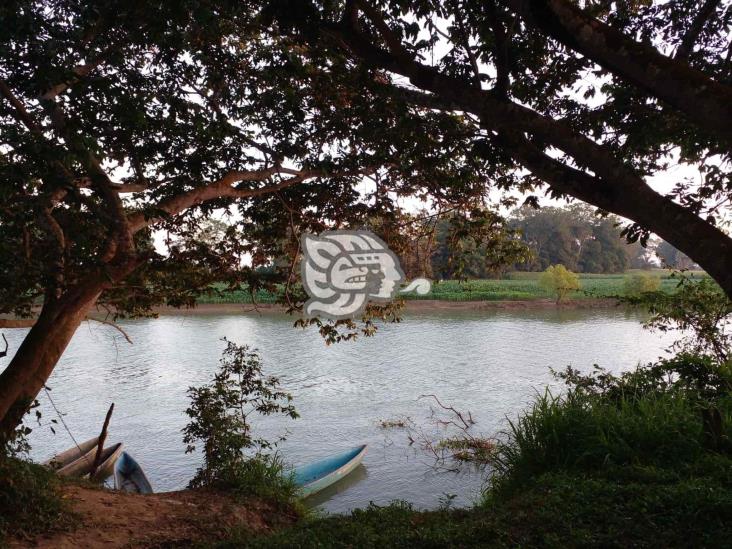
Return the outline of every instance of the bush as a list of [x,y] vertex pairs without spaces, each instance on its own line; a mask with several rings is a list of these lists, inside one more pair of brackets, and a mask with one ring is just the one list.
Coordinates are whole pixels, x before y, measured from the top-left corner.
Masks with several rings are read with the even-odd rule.
[[[538,397],[531,409],[509,425],[509,429],[503,441],[499,443],[492,460],[497,472],[493,483],[498,492],[512,493],[518,488],[527,486],[543,474],[560,472],[590,474],[601,473],[609,468],[640,466],[678,471],[689,470],[719,449],[732,467],[732,458],[728,455],[732,414],[732,398],[729,393],[730,377],[728,370],[720,368],[711,357],[682,354],[645,368],[615,376],[599,368],[593,374],[584,376],[569,368],[557,376],[565,381],[569,387],[565,395],[557,397],[548,392]],[[711,411],[718,417],[716,433],[709,433],[705,418]]]
[[38,533],[43,533],[70,525],[73,521],[73,517],[60,493],[60,480],[55,474],[44,467],[14,458],[0,456],[0,547],[4,539],[10,536],[23,537]]
[[266,453],[278,443],[253,436],[250,418],[252,414],[270,415],[279,414],[292,418],[298,417],[290,394],[281,390],[277,377],[263,376],[258,353],[225,340],[227,344],[221,362],[221,366],[212,383],[199,388],[191,387],[188,392],[192,403],[185,413],[193,419],[183,430],[187,453],[194,452],[199,441],[203,443],[203,464],[188,485],[192,488],[207,487],[225,490],[242,497],[256,496],[280,503],[289,503],[295,498],[296,488],[290,475],[285,475],[282,462],[277,455]]
[[556,296],[557,303],[561,302],[571,291],[579,290],[581,287],[579,277],[574,273],[568,270],[562,265],[555,265],[547,268],[539,277],[539,287],[546,292]]
[[661,279],[658,277],[647,273],[639,272],[625,275],[624,280],[623,288],[625,296],[639,296],[645,293],[654,292],[658,291],[661,285]]

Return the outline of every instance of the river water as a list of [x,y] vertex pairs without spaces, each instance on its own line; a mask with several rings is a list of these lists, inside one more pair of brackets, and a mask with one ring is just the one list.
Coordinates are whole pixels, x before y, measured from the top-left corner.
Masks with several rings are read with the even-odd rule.
[[[156,491],[183,489],[199,464],[200,455],[184,453],[181,430],[186,423],[187,387],[209,381],[217,367],[224,338],[259,349],[266,373],[279,376],[285,388],[293,393],[300,419],[268,418],[257,423],[260,433],[270,437],[288,435],[279,452],[287,462],[298,465],[366,442],[370,448],[362,466],[346,480],[312,499],[311,503],[331,512],[342,512],[374,502],[380,505],[396,499],[411,501],[418,508],[435,508],[447,494],[456,494],[455,504],[468,505],[477,499],[487,473],[466,468],[457,473],[438,466],[419,440],[411,445],[405,429],[383,429],[380,420],[408,417],[429,436],[436,433],[429,399],[419,395],[434,394],[444,403],[471,413],[476,423],[473,432],[493,436],[506,427],[506,416],[513,418],[548,384],[561,391],[548,370],[571,366],[588,372],[595,363],[616,372],[661,357],[675,336],[650,332],[642,328],[640,314],[616,309],[570,310],[538,310],[421,313],[407,315],[400,324],[381,327],[375,337],[326,346],[316,330],[292,328],[293,318],[283,315],[230,314],[163,316],[158,319],[127,321],[122,324],[135,344],[127,344],[113,328],[89,322],[80,327],[49,381],[50,395],[77,441],[97,435],[109,403],[116,403],[108,442],[121,441],[145,469]],[[73,444],[61,426],[52,435],[49,422],[56,415],[46,394],[40,396],[43,426],[33,425],[31,457],[40,461]],[[6,330],[11,349],[16,349],[26,330]]]

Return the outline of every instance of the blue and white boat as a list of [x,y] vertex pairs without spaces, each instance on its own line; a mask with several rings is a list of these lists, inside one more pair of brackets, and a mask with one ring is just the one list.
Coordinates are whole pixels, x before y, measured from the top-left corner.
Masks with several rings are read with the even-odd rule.
[[362,461],[367,449],[367,445],[362,445],[345,452],[319,460],[310,464],[296,468],[294,472],[294,481],[300,488],[301,496],[306,497],[316,493],[337,482],[352,472]]
[[114,475],[114,481],[115,489],[129,493],[148,494],[154,493],[152,487],[144,472],[136,460],[126,452],[123,452],[115,464]]

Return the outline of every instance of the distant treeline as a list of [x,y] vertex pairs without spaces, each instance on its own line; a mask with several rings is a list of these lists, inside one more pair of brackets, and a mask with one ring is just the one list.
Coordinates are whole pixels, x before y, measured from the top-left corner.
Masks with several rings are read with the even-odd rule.
[[[542,271],[552,265],[561,264],[573,272],[586,273],[620,273],[629,269],[648,269],[661,266],[687,269],[696,267],[692,261],[666,242],[656,238],[650,239],[645,248],[638,242],[630,244],[621,236],[622,227],[618,217],[610,215],[603,217],[597,215],[593,208],[580,203],[564,207],[545,207],[537,209],[526,206],[517,209],[506,219],[502,231],[494,227],[490,242],[481,242],[469,234],[456,231],[455,224],[465,225],[465,218],[448,214],[434,222],[430,248],[426,251],[423,246],[410,246],[398,251],[406,271],[413,276],[425,275],[438,279],[471,278],[496,278],[509,271]],[[501,261],[496,261],[496,246],[503,250]],[[516,244],[523,244],[526,252],[520,252]]]

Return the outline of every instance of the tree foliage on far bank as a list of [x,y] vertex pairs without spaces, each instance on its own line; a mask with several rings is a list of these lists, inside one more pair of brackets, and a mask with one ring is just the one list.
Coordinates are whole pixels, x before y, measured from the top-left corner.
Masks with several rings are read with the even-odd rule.
[[515,211],[509,220],[510,227],[520,231],[523,240],[534,253],[530,260],[516,266],[518,270],[541,271],[552,265],[562,264],[572,271],[586,273],[616,273],[626,271],[631,265],[645,250],[638,245],[629,245],[621,235],[620,220],[615,216],[598,217],[594,209],[581,204],[575,204],[567,207],[545,207],[537,209],[526,206]]
[[579,277],[574,273],[569,270],[563,265],[559,264],[548,267],[539,277],[539,287],[556,297],[556,302],[559,303],[565,299],[570,293],[581,288]]

